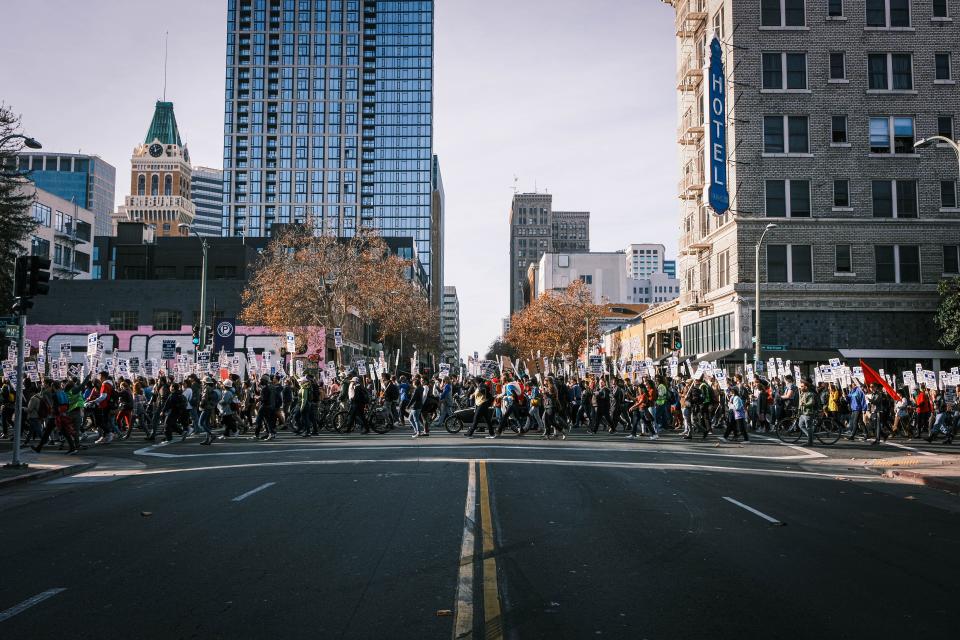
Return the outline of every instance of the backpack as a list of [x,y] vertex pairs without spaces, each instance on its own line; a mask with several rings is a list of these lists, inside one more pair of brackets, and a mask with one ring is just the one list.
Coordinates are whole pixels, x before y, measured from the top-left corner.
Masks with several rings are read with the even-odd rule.
[[41,394],[40,397],[40,401],[38,409],[38,416],[41,420],[49,416],[52,410],[49,400]]
[[710,386],[704,383],[699,386],[701,392],[701,396],[704,403],[708,404],[712,403],[713,399],[712,390]]
[[386,388],[385,393],[385,398],[389,401],[393,402],[399,400],[399,390],[396,384],[391,382]]
[[177,394],[173,407],[177,410],[181,412],[187,410],[187,401],[185,396],[181,392]]
[[703,399],[702,393],[701,389],[699,385],[694,385],[690,390],[687,397],[688,401],[692,404],[701,404]]

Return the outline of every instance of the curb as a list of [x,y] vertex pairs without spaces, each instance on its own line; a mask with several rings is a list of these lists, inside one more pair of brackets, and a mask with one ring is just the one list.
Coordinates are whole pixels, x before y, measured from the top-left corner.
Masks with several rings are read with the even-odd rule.
[[912,471],[898,470],[888,470],[883,473],[884,477],[900,480],[905,482],[927,486],[956,494],[960,494],[960,477],[940,477],[926,473]]
[[50,469],[41,470],[6,479],[0,480],[0,489],[10,486],[28,482],[55,478],[74,475],[94,468],[98,464],[95,462],[89,462],[80,464]]

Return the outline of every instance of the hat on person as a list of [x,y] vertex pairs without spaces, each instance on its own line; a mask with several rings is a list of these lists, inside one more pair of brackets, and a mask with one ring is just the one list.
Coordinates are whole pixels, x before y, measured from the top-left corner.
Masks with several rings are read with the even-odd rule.
[[211,376],[207,376],[206,378],[205,376],[203,383],[206,385],[212,385],[216,384],[214,380]]
[[233,381],[230,379],[226,379],[223,383],[224,388],[225,387],[230,388],[233,386]]

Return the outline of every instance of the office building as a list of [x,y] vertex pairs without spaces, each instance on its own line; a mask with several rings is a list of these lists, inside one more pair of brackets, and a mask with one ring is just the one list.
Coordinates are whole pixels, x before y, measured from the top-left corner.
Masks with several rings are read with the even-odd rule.
[[629,244],[625,250],[625,261],[627,276],[631,278],[642,278],[654,273],[663,273],[665,269],[665,247],[661,244]]
[[75,200],[68,200],[40,188],[36,188],[34,201],[31,207],[31,213],[36,226],[29,239],[23,246],[31,255],[40,256],[51,260],[51,279],[91,279],[91,256],[93,251],[95,216],[93,212],[79,206]]
[[516,193],[513,198],[509,215],[510,233],[510,310],[511,314],[523,309],[531,299],[532,291],[528,272],[530,265],[536,265],[544,254],[562,251],[583,253],[589,251],[589,212],[564,212],[552,210],[552,194],[528,193]]
[[135,147],[131,160],[131,192],[114,217],[117,222],[141,222],[155,226],[157,235],[161,237],[186,236],[194,222],[195,208],[190,198],[192,169],[188,149],[181,139],[172,102],[157,101],[151,123],[143,142]]
[[192,168],[190,183],[190,198],[195,208],[195,214],[193,228],[200,236],[209,237],[219,237],[221,233],[221,222],[223,207],[223,199],[222,186],[223,170],[197,166]]
[[[778,225],[766,234],[760,252],[761,342],[794,361],[825,361],[830,353],[847,359],[868,358],[889,371],[945,365],[957,355],[940,348],[934,318],[938,281],[960,271],[960,210],[957,206],[957,158],[951,149],[936,146],[915,150],[915,141],[938,133],[956,138],[960,106],[960,23],[946,10],[960,11],[955,2],[767,0],[749,3],[726,0],[666,0],[675,10],[677,42],[678,142],[681,157],[679,274],[682,291],[678,308],[685,354],[737,360],[752,352],[755,323],[755,248],[768,224]],[[708,204],[708,192],[716,175],[707,158],[727,174],[722,186],[728,187],[730,210],[718,216]],[[727,113],[706,123],[711,86],[722,90]],[[717,38],[725,79],[708,83],[711,44]],[[709,153],[711,132],[726,125],[719,151]],[[726,147],[726,163],[712,160]]]
[[432,162],[431,201],[430,252],[433,262],[430,280],[430,297],[432,308],[439,308],[443,303],[441,297],[447,295],[443,284],[444,264],[445,197],[441,172],[438,157],[434,154]]
[[227,17],[223,235],[267,236],[274,224],[311,220],[317,231],[350,237],[361,227],[376,228],[384,237],[413,237],[427,274],[433,280],[439,244],[434,236],[432,120],[433,42],[433,0],[402,1],[370,0],[228,0]]
[[663,272],[672,278],[676,278],[676,260],[664,260],[663,265]]
[[443,292],[443,302],[441,318],[441,326],[443,347],[442,360],[452,364],[459,364],[460,358],[460,307],[456,287],[446,285]]
[[594,303],[621,303],[654,305],[676,299],[680,292],[680,282],[659,271],[650,272],[646,277],[633,278],[623,267],[625,259],[629,262],[629,255],[622,251],[612,252],[561,253],[545,253],[537,265],[530,265],[528,275],[534,297],[552,291],[556,292],[563,291],[570,283],[580,280],[592,290]]
[[38,188],[65,200],[73,202],[80,208],[93,212],[95,219],[93,234],[99,236],[112,234],[111,214],[114,210],[116,177],[116,168],[97,156],[82,154],[31,152],[26,151],[19,154],[19,169],[24,172],[29,171],[28,178],[35,183]]

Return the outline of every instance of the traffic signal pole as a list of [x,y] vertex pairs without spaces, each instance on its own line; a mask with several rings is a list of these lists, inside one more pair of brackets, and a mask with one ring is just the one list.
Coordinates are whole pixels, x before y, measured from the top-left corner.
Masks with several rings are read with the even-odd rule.
[[20,445],[22,429],[22,415],[24,372],[24,341],[26,314],[21,312],[18,316],[18,336],[17,375],[16,395],[14,421],[13,456],[10,464],[4,466],[8,468],[23,468],[28,466],[20,460]]

